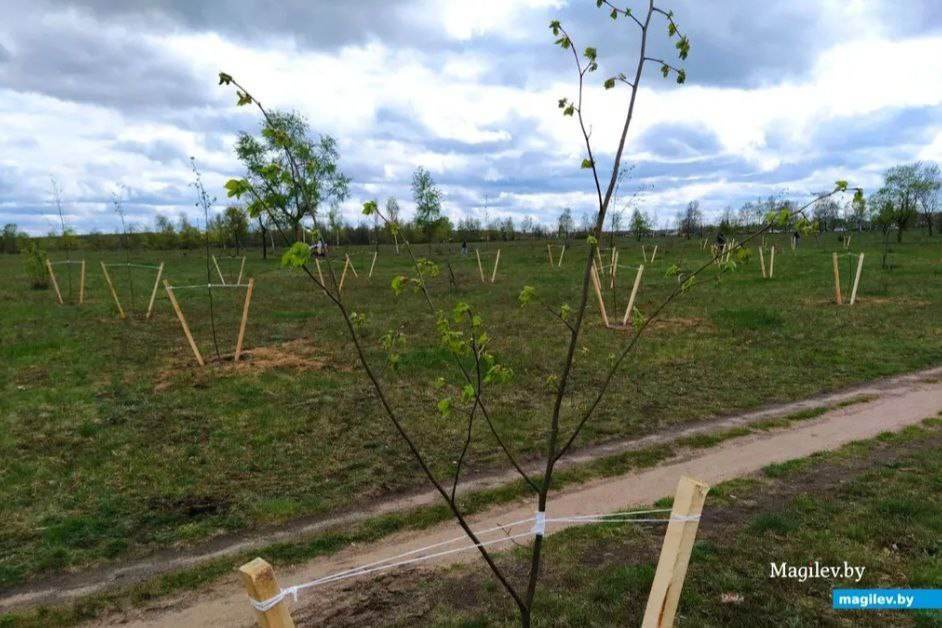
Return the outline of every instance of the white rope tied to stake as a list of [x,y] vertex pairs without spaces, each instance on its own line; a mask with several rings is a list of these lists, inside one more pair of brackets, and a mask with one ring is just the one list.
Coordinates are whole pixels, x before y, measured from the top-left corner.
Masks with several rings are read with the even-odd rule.
[[[342,571],[306,582],[281,589],[275,596],[262,601],[250,599],[251,606],[259,612],[265,612],[273,608],[289,596],[297,603],[299,591],[326,584],[420,562],[473,549],[477,549],[530,536],[545,536],[546,523],[620,523],[624,522],[647,523],[691,522],[700,520],[700,515],[684,516],[673,516],[665,518],[640,518],[632,516],[671,512],[671,508],[618,512],[587,515],[574,515],[566,517],[548,518],[545,512],[539,511],[532,517],[507,524],[500,525],[474,533],[479,538],[500,531],[504,532],[504,536],[424,555],[407,558],[426,551],[450,545],[469,538],[464,535]],[[525,532],[510,535],[506,534],[510,529],[531,522],[535,523],[531,529]]]

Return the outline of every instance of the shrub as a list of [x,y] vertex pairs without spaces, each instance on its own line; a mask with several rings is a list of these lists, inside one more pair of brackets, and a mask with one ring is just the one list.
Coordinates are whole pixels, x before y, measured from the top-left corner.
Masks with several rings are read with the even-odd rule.
[[45,261],[46,261],[45,253],[40,248],[37,243],[30,241],[22,251],[23,264],[32,289],[47,289],[49,286],[49,279]]

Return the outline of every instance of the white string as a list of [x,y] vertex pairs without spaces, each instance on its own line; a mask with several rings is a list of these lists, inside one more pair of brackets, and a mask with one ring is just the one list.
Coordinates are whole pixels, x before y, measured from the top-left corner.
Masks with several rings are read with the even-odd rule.
[[688,522],[700,520],[700,515],[682,516],[677,515],[666,518],[640,518],[631,516],[667,512],[672,509],[653,509],[550,518],[542,511],[537,512],[536,516],[506,524],[499,525],[474,533],[479,538],[497,531],[506,531],[516,526],[531,522],[536,522],[529,531],[471,544],[430,554],[409,558],[405,558],[433,549],[446,546],[468,538],[464,535],[341,571],[300,584],[281,589],[278,594],[266,600],[258,601],[250,598],[250,604],[260,612],[266,612],[281,602],[290,595],[296,603],[300,591],[317,586],[394,568],[426,561],[440,557],[535,535],[544,535],[546,523],[618,523],[623,522],[646,523],[664,523],[673,521]]
[[69,264],[81,264],[84,262],[80,260],[61,260],[59,261],[50,261],[48,262],[52,265]]
[[152,269],[159,269],[159,266],[155,265],[140,264],[130,263],[108,263],[103,266],[110,267],[134,267]]
[[211,289],[220,288],[247,288],[248,284],[211,284],[199,284],[180,286],[169,286],[173,290],[207,288]]

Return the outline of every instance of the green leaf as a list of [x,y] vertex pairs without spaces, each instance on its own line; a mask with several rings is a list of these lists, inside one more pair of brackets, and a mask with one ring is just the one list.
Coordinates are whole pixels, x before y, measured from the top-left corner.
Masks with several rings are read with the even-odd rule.
[[685,83],[686,77],[686,73],[684,69],[682,69],[678,71],[677,75],[677,79],[676,79],[678,84],[681,84]]
[[309,261],[311,253],[310,247],[306,244],[302,242],[295,242],[283,255],[281,259],[282,265],[289,268],[298,268],[304,265]]
[[370,200],[363,204],[362,214],[369,216],[379,211],[378,210],[377,200]]
[[837,190],[843,192],[847,190],[848,186],[848,181],[844,180],[839,180],[835,182],[836,191]]
[[584,56],[588,59],[594,61],[597,57],[597,52],[596,48],[592,47],[587,47],[584,51]]
[[219,85],[227,85],[231,84],[232,80],[232,76],[228,74],[223,72],[219,72],[218,77],[219,75]]
[[237,90],[237,94],[238,98],[237,105],[240,106],[251,104],[253,101],[252,97],[247,93],[241,90]]
[[232,197],[241,198],[242,195],[250,191],[251,187],[248,181],[244,179],[229,179],[224,186],[227,192],[227,197],[232,198]]
[[660,71],[665,78],[667,77],[670,71],[670,67],[666,64],[662,64]]
[[610,14],[610,16],[612,20],[616,20],[618,16],[618,12],[617,10],[613,8]]
[[465,402],[470,402],[476,398],[476,391],[474,387],[470,384],[466,384],[462,390],[462,400]]
[[572,104],[570,104],[564,109],[563,114],[565,116],[573,116],[575,111],[575,106]]
[[522,307],[530,304],[536,295],[536,290],[534,286],[525,285],[522,289],[518,296],[518,300],[521,306]]
[[437,407],[442,417],[448,418],[452,413],[452,402],[450,398],[443,398],[437,402]]
[[616,82],[615,78],[609,78],[604,81],[603,85],[606,90],[614,88]]
[[589,169],[593,167],[593,161],[587,158],[582,160],[581,167],[583,169]]
[[401,294],[408,282],[408,278],[404,275],[398,275],[392,279],[391,283],[391,287],[397,297]]
[[598,244],[598,240],[595,236],[591,234],[587,236],[587,243],[590,247],[599,245]]
[[565,108],[568,103],[568,99],[566,98],[562,98],[558,100],[558,108],[562,109]]

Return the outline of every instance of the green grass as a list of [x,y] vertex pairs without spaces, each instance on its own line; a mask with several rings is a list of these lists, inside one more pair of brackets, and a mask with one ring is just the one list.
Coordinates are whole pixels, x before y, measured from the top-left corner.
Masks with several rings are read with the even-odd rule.
[[[299,276],[250,252],[245,271],[258,281],[246,341],[249,351],[263,347],[245,366],[196,369],[165,295],[159,292],[153,321],[141,320],[154,274],[142,269],[112,273],[131,320],[116,320],[97,261],[123,261],[124,253],[84,251],[89,273],[84,307],[56,306],[51,291],[29,290],[17,256],[0,256],[0,358],[0,568],[0,586],[7,587],[66,570],[143,556],[160,548],[198,543],[219,535],[351,507],[425,485],[361,375],[335,309]],[[756,261],[684,295],[640,345],[577,444],[629,438],[938,363],[942,360],[942,324],[936,315],[942,302],[937,243],[915,242],[894,247],[895,270],[879,271],[876,242],[855,237],[868,253],[857,306],[831,305],[830,236],[777,257],[775,280],[761,281]],[[537,308],[521,310],[516,298],[522,285],[531,284],[548,304],[576,303],[582,259],[570,248],[563,269],[547,269],[544,243],[503,243],[497,284],[481,285],[473,258],[452,257],[459,288],[451,291],[445,271],[432,285],[447,310],[457,300],[467,301],[484,315],[494,352],[515,371],[516,384],[487,390],[490,413],[497,427],[522,459],[542,454],[550,393],[546,378],[556,372],[563,354],[564,328]],[[401,373],[382,371],[392,400],[438,475],[447,477],[458,450],[463,421],[439,416],[435,406],[442,394],[457,394],[460,383],[435,340],[434,321],[416,294],[391,295],[390,278],[408,271],[406,258],[382,248],[372,282],[365,279],[366,251],[352,251],[360,277],[347,277],[345,293],[352,310],[367,314],[363,331],[371,361],[382,369],[381,335],[389,328],[401,328],[407,340]],[[564,406],[563,429],[570,430],[624,333],[601,329],[591,302],[587,330],[581,341],[570,395]],[[661,239],[657,261],[647,269],[636,306],[648,312],[677,285],[663,273],[672,262],[686,268],[704,257],[697,242]],[[134,262],[166,261],[165,275],[176,285],[206,282],[203,256],[197,251],[132,252]],[[221,353],[232,352],[242,295],[220,291],[213,304]],[[188,290],[179,297],[204,356],[214,357],[206,297]],[[484,425],[478,424],[469,457],[470,473],[505,467]],[[619,242],[623,264],[641,261],[637,243]],[[632,278],[625,273],[610,310],[623,307]],[[625,462],[603,461],[594,473],[615,473]],[[239,262],[220,256],[223,272],[236,274]],[[430,384],[441,374],[448,380],[444,391]],[[498,245],[490,243],[483,257],[490,260]],[[69,278],[62,275],[59,282],[68,298]]]
[[[815,455],[785,467],[774,479],[762,476],[738,479],[712,488],[707,500],[680,602],[678,626],[942,626],[942,611],[858,612],[836,611],[831,608],[831,588],[938,588],[942,582],[942,428],[937,421],[926,421],[922,426],[877,439],[855,443],[833,453]],[[626,525],[582,525],[550,537],[546,543],[544,576],[536,599],[534,625],[639,625],[653,577],[664,528]],[[375,587],[362,593],[352,614],[330,615],[335,626],[380,621],[388,625],[515,626],[515,609],[502,590],[492,587],[486,568],[476,564],[455,567],[435,575],[412,575],[412,584],[399,590],[399,597],[388,601]],[[800,581],[770,578],[770,562],[805,565],[816,560],[828,565],[844,562],[867,568],[860,582],[827,579]],[[513,568],[527,559],[525,550],[500,553],[496,560],[513,574],[524,570]],[[326,616],[337,610],[329,601],[321,600],[313,608]]]

